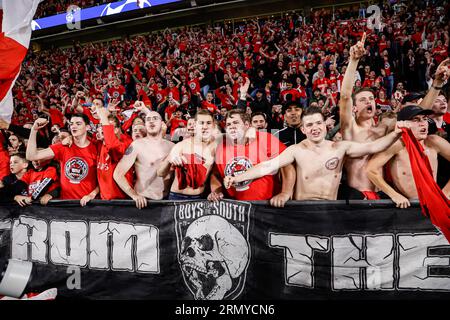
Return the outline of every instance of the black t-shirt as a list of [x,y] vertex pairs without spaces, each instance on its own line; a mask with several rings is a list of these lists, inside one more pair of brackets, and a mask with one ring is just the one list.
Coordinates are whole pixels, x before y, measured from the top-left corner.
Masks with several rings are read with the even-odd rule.
[[287,147],[288,147],[292,145],[297,144],[305,139],[306,139],[306,137],[301,131],[299,128],[287,127],[286,127],[273,134]]
[[17,177],[13,174],[9,174],[11,175],[5,176],[2,180],[4,187],[0,189],[0,202],[11,201],[14,199],[14,196],[19,195],[26,195],[27,187],[27,185],[22,181],[17,179]]

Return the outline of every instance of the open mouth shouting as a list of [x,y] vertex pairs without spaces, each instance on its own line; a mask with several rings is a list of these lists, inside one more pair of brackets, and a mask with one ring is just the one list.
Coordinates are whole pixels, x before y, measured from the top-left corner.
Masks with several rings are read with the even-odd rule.
[[321,133],[321,131],[319,130],[313,130],[311,133],[312,137],[316,138],[320,137]]
[[419,133],[422,135],[427,135],[428,133],[428,129],[427,128],[423,128],[419,130]]

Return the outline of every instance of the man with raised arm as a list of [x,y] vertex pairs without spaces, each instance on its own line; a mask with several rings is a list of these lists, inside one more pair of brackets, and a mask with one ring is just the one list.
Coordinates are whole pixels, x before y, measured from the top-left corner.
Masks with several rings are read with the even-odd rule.
[[[366,87],[353,93],[353,89],[355,81],[355,73],[360,59],[365,53],[364,43],[366,35],[364,33],[361,41],[351,47],[349,61],[343,80],[342,84],[340,100],[340,120],[341,132],[344,140],[358,142],[368,142],[373,141],[385,135],[387,131],[387,127],[383,125],[376,126],[374,119],[376,112],[376,106],[375,97],[372,91]],[[347,175],[347,182],[350,189],[349,194],[349,198],[354,199],[379,199],[374,185],[367,176],[365,169],[368,161],[368,155],[345,160],[345,167]]]
[[296,162],[296,189],[294,193],[294,200],[336,200],[339,184],[341,179],[344,157],[359,157],[379,152],[386,149],[400,137],[404,123],[398,122],[395,131],[377,140],[367,143],[361,143],[349,141],[333,142],[325,139],[327,131],[324,117],[319,108],[311,107],[302,114],[302,123],[301,128],[307,139],[288,148],[275,158],[261,163],[249,169],[244,173],[234,177],[229,175],[224,178],[225,189],[244,181],[253,179],[270,174],[285,166]]
[[439,64],[436,70],[434,78],[431,86],[429,90],[426,95],[419,104],[419,106],[425,109],[432,109],[435,101],[442,89],[445,84],[448,80],[450,76],[450,58],[447,58]]
[[[141,209],[147,206],[147,198],[154,200],[162,200],[167,190],[164,177],[157,177],[157,171],[163,161],[168,155],[174,144],[167,140],[163,139],[163,124],[162,119],[159,113],[152,111],[147,111],[145,118],[145,124],[147,131],[147,137],[133,141],[118,164],[114,172],[113,176],[119,187],[130,197],[135,201],[137,208]],[[137,178],[134,188],[130,185],[125,176],[134,164]]]
[[157,172],[159,177],[166,177],[170,172],[174,172],[175,176],[170,191],[169,200],[192,200],[201,199],[205,189],[205,185],[215,159],[215,151],[217,144],[214,135],[215,123],[213,115],[207,110],[199,110],[195,117],[195,130],[194,137],[185,139],[174,146],[169,155],[163,162]]
[[[374,184],[392,199],[396,203],[397,207],[406,208],[410,206],[409,199],[418,199],[418,194],[411,167],[409,155],[402,140],[397,140],[390,148],[375,155],[371,158],[367,166],[368,176]],[[437,135],[428,135],[428,115],[432,114],[432,110],[426,110],[416,105],[409,105],[401,110],[397,116],[397,120],[402,120],[408,123],[414,136],[424,148],[424,152],[428,158],[433,172],[433,176],[436,181],[438,165],[437,155],[439,154],[448,161],[450,161],[450,143]],[[384,165],[389,163],[389,168],[393,182],[393,186],[389,185],[385,180],[382,173]],[[445,195],[450,199],[450,179],[442,190]]]
[[49,148],[38,150],[36,142],[37,132],[48,124],[48,120],[41,118],[37,119],[33,125],[30,134],[26,152],[27,159],[31,161],[54,159],[58,161],[60,166],[61,192],[61,199],[80,199],[80,203],[83,207],[91,200],[95,198],[99,192],[99,188],[97,182],[97,164],[98,144],[89,139],[87,133],[90,121],[86,115],[82,114],[73,114],[70,119],[69,123],[73,142],[70,146],[59,143],[51,145]]
[[[113,178],[113,174],[116,166],[123,156],[124,152],[128,148],[132,141],[130,137],[121,132],[120,122],[116,117],[109,113],[108,108],[97,108],[97,113],[101,124],[98,126],[96,136],[101,145],[100,151],[98,156],[97,173],[98,182],[100,190],[100,198],[104,200],[119,199],[126,199],[127,197],[125,193],[119,188]],[[126,176],[130,184],[133,180],[133,173],[131,169]]]

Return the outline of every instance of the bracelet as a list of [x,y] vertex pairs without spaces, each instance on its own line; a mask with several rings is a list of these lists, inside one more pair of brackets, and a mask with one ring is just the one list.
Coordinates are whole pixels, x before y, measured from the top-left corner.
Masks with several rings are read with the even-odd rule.
[[440,86],[440,87],[432,85],[431,87],[437,90],[441,90],[443,87],[444,86]]

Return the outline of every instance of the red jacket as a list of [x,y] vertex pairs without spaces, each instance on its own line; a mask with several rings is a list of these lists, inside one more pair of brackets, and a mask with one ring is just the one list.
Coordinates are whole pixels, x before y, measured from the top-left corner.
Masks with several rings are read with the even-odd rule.
[[[104,142],[101,147],[97,163],[97,177],[100,190],[100,196],[102,200],[121,199],[126,199],[128,197],[115,182],[113,176],[114,170],[132,141],[127,135],[122,134],[119,140],[115,134],[113,125],[103,125]],[[132,186],[133,182],[133,173],[131,169],[126,175],[127,180]]]

